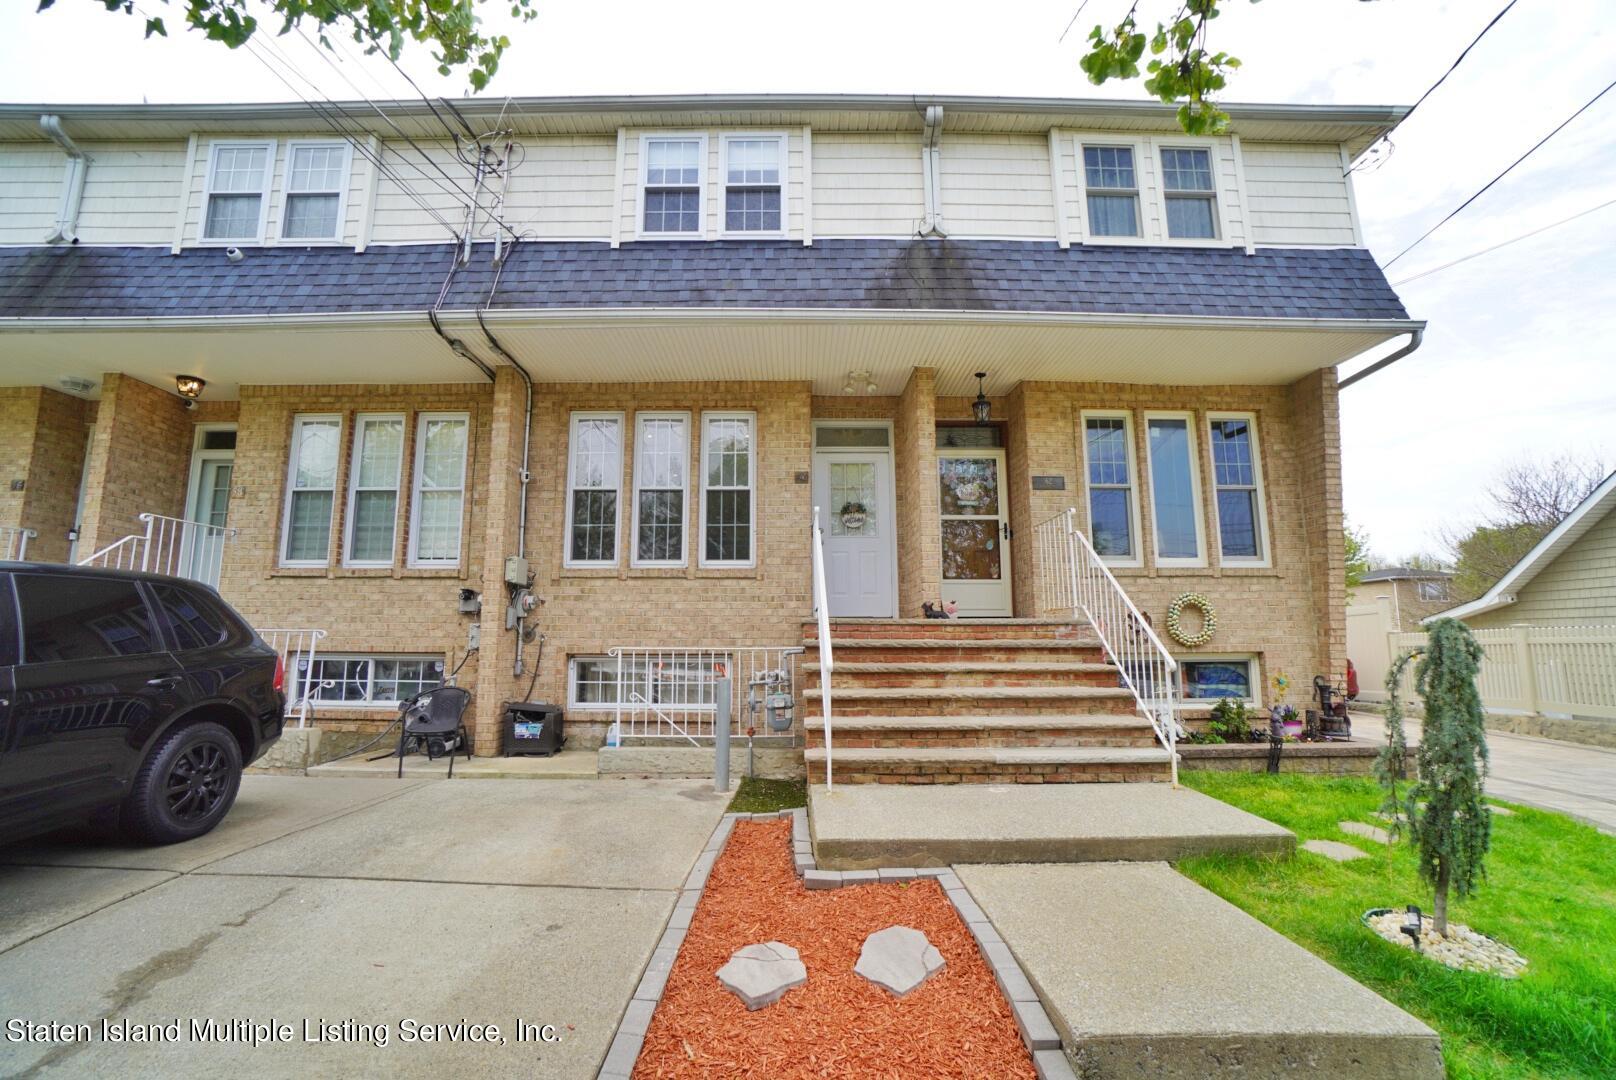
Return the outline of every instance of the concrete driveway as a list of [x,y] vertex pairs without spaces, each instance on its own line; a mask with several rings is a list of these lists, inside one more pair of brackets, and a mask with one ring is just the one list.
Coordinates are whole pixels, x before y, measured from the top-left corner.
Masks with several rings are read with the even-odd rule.
[[[69,837],[0,849],[0,1076],[127,1076],[246,1073],[258,1076],[486,1075],[592,1077],[676,900],[678,889],[725,808],[708,782],[386,780],[248,776],[230,818],[210,835],[187,844],[146,850]],[[90,1041],[67,1041],[76,1031],[30,1025],[89,1025]],[[110,1041],[124,1026],[158,1041]]]
[[[1587,822],[1606,833],[1616,835],[1616,751],[1583,745],[1489,730],[1487,734],[1490,772],[1485,782],[1485,792],[1493,797],[1563,813]],[[1353,732],[1378,741],[1384,741],[1384,719],[1376,714],[1353,713]],[[1422,735],[1418,719],[1406,721],[1409,743],[1417,743]]]

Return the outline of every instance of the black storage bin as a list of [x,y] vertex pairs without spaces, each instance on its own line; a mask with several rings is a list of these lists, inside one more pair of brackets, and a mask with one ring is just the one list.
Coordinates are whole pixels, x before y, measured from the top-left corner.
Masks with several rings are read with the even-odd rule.
[[508,702],[504,704],[503,725],[503,756],[533,755],[550,756],[560,751],[564,742],[563,723],[563,712],[560,706],[548,703]]

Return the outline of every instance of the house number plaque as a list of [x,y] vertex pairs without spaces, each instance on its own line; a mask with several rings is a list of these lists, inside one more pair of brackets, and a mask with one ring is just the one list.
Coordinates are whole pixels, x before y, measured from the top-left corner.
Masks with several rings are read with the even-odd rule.
[[1032,480],[1032,489],[1039,490],[1060,491],[1066,488],[1064,475],[1033,475]]

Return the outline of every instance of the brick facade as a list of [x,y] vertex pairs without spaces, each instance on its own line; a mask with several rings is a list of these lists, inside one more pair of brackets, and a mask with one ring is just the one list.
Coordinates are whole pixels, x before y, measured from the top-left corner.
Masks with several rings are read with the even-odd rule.
[[38,535],[29,542],[28,557],[41,561],[63,561],[67,558],[89,427],[96,408],[85,400],[44,387],[0,387],[0,517],[0,524],[34,529]]

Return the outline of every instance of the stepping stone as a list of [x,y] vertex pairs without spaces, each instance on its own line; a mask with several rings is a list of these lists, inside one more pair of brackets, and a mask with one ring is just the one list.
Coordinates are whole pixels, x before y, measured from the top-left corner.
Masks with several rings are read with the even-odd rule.
[[942,968],[945,962],[941,954],[921,931],[903,926],[894,926],[869,935],[864,943],[854,972],[900,997],[904,996]]
[[1505,807],[1488,804],[1488,809],[1493,815],[1506,817],[1515,816],[1515,812],[1509,808]]
[[1391,838],[1387,832],[1377,827],[1354,821],[1343,821],[1338,823],[1340,828],[1345,832],[1381,843],[1391,843]]
[[772,942],[750,945],[736,951],[725,965],[717,971],[717,977],[722,985],[742,999],[749,1010],[755,1011],[776,1002],[790,989],[807,982],[807,972],[797,950],[781,942]]
[[1303,849],[1337,862],[1347,862],[1368,857],[1367,853],[1352,845],[1336,841],[1326,840],[1308,840],[1301,845]]

